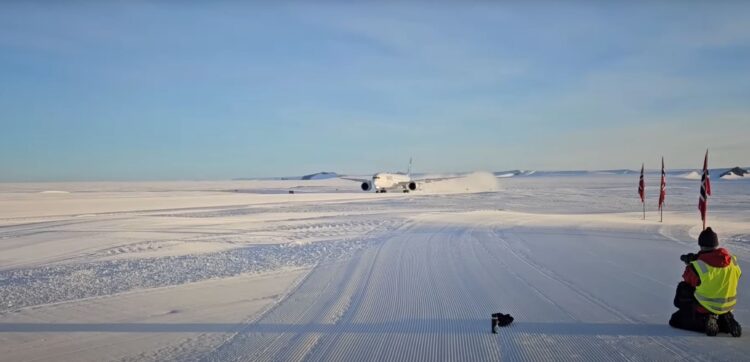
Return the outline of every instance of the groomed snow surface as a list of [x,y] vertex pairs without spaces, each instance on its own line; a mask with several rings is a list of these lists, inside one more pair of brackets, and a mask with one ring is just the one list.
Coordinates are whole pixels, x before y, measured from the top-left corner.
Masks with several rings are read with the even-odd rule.
[[[357,192],[359,185],[341,180],[147,183],[0,184],[0,357],[4,361],[119,361],[139,360],[222,361],[309,360],[313,361],[560,360],[746,360],[750,354],[749,338],[712,337],[668,327],[675,287],[684,269],[678,255],[696,251],[700,223],[696,207],[698,182],[682,179],[668,180],[667,208],[661,224],[654,206],[659,175],[647,178],[648,213],[644,222],[636,193],[637,175],[506,177],[494,184],[482,176],[438,185],[410,194],[377,194]],[[747,271],[750,252],[750,182],[714,181],[708,221]],[[742,279],[736,316],[750,334],[750,285]],[[490,333],[490,313],[511,313],[516,321],[496,335]]]

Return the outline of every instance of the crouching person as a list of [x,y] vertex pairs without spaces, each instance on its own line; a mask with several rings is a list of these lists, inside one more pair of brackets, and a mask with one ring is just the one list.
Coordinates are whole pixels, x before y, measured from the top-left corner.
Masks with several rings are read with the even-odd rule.
[[672,327],[700,332],[704,332],[710,336],[715,336],[718,332],[729,333],[735,337],[741,336],[741,326],[734,318],[732,311],[736,305],[737,287],[741,274],[741,270],[736,260],[726,249],[718,247],[719,243],[716,233],[709,226],[699,235],[699,245],[701,249],[697,254],[689,254],[681,256],[681,260],[687,264],[683,276],[683,281],[678,284],[674,304],[679,310],[673,314],[669,322]]

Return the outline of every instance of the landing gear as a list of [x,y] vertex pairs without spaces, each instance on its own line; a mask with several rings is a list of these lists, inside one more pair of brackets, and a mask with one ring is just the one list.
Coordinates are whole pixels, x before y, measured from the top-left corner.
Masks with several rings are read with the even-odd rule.
[[404,193],[409,193],[409,190],[408,189],[404,189],[403,192]]

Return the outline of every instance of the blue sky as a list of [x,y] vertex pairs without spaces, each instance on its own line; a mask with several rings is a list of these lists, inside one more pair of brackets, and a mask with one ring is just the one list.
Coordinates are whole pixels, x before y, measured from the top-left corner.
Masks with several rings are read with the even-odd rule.
[[0,6],[0,181],[203,179],[294,175],[326,170],[349,173],[404,169],[411,155],[417,172],[523,169],[591,169],[657,167],[661,154],[673,168],[699,168],[705,148],[710,147],[712,166],[750,166],[750,3],[653,2],[620,4],[534,2],[530,4],[477,2],[322,4],[221,3],[129,2],[102,4],[83,2],[3,2]]

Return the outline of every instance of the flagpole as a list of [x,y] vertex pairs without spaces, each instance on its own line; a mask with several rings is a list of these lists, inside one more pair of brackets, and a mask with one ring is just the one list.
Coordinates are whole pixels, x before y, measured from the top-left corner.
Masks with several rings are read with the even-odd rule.
[[639,179],[639,183],[638,192],[642,202],[643,210],[643,220],[645,220],[645,192],[644,171],[644,164],[642,164],[642,166]]
[[664,200],[666,193],[666,177],[664,163],[664,158],[662,155],[661,164],[661,171],[660,188],[659,205],[658,205],[660,213],[660,223],[663,222],[663,208]]
[[[706,222],[708,211],[708,194],[709,192],[707,188],[706,190],[706,194],[704,206],[703,220],[703,230],[707,229],[706,228]],[[704,176],[704,179],[709,177],[711,176],[707,175],[708,171],[707,160],[708,154],[708,150],[707,148],[704,160],[704,168],[703,172]],[[705,187],[706,183],[702,183],[702,187]],[[704,182],[706,181],[701,181]]]
[[[708,148],[704,157],[703,174],[701,181],[701,198],[702,208],[701,213],[703,225],[703,230],[707,229],[706,228],[706,224],[708,211],[708,197],[711,193],[710,188],[710,178],[707,164],[708,160]],[[699,203],[699,207],[701,206]]]

